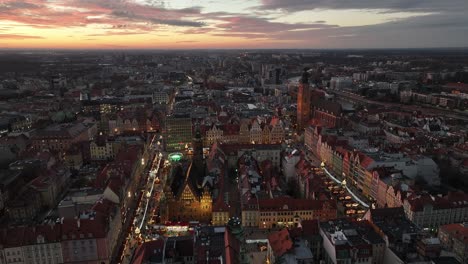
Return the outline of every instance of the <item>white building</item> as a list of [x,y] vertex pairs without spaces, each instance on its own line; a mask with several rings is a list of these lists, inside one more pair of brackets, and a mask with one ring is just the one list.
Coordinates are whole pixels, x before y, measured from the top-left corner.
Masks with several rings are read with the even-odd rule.
[[348,77],[332,77],[330,83],[330,88],[332,89],[336,89],[340,90],[350,88],[352,87],[353,82],[352,78]]
[[368,74],[366,73],[354,73],[353,76],[353,80],[358,81],[367,81],[368,79]]
[[362,150],[369,148],[369,142],[368,138],[362,137],[363,138],[355,137],[349,137],[348,140],[348,145],[355,149]]
[[410,157],[406,156],[401,153],[392,154],[386,153],[377,152],[375,153],[367,153],[365,154],[373,160],[366,164],[365,169],[370,170],[377,167],[393,167],[397,170],[400,170],[406,176],[412,179],[419,177],[425,180],[428,184],[433,185],[440,185],[439,169],[438,166],[431,158],[419,155]]
[[300,161],[301,157],[300,153],[298,150],[294,149],[287,152],[282,159],[281,163],[283,172],[287,180],[292,179],[296,177],[296,166],[299,161]]
[[277,144],[272,144],[270,145],[252,145],[252,147],[247,149],[240,149],[238,152],[238,158],[239,158],[247,151],[251,152],[252,157],[260,163],[266,160],[270,160],[271,161],[273,166],[275,167],[279,167],[281,162],[280,153],[281,155],[281,145]]
[[438,227],[441,225],[464,222],[468,220],[468,196],[464,193],[450,193],[444,197],[427,194],[418,195],[414,194],[404,200],[403,207],[408,218],[410,220],[416,225],[420,227],[427,227],[431,228]]

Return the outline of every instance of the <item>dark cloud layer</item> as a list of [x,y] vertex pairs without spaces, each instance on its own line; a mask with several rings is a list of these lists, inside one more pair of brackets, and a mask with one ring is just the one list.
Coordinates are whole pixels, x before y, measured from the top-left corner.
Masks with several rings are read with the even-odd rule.
[[314,42],[310,40],[316,39],[329,40],[327,47],[345,48],[350,47],[356,48],[389,47],[448,47],[453,46],[468,47],[468,17],[465,13],[468,9],[468,1],[464,0],[357,0],[350,1],[340,0],[262,0],[262,5],[256,8],[260,10],[275,10],[290,14],[300,11],[309,10],[361,10],[369,12],[390,13],[403,12],[416,15],[375,25],[368,25],[356,27],[339,27],[299,32],[280,32],[276,38],[287,39],[295,39],[297,46],[307,47]]
[[438,12],[450,10],[459,10],[464,7],[466,12],[468,5],[468,1],[464,0],[286,0],[288,1],[280,0],[262,0],[262,4],[261,9],[281,9],[289,11],[297,11],[319,9],[384,9],[398,11]]

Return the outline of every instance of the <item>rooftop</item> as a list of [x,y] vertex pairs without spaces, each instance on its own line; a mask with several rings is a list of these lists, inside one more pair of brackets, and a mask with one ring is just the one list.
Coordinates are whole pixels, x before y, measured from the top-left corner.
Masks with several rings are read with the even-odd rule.
[[320,227],[321,229],[332,243],[336,245],[343,245],[356,246],[361,245],[380,244],[384,243],[383,239],[376,233],[368,221],[356,221],[349,219],[342,218],[344,219],[336,219],[332,221],[324,222],[320,222]]
[[381,230],[388,238],[390,243],[394,243],[394,241],[400,240],[404,234],[414,234],[419,232],[419,228],[412,223],[412,222],[408,220],[402,207],[398,207],[394,208],[386,208],[372,209],[368,212],[370,216],[369,220]]
[[290,236],[289,237],[289,232],[287,229],[283,229],[280,231],[273,232],[268,236],[268,240],[271,247],[274,253],[274,255],[278,257],[283,255],[287,252],[293,248],[293,242]]
[[441,231],[449,234],[457,240],[461,241],[462,242],[466,245],[468,244],[468,225],[466,224],[461,224],[455,223],[457,224],[452,224],[444,225],[439,228],[440,230]]

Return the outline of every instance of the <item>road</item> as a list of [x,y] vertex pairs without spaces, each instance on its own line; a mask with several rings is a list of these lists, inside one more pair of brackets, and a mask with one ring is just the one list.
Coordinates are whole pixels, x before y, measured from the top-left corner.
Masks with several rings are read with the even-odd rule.
[[[122,263],[122,259],[128,254],[126,246],[128,245],[128,235],[133,226],[134,218],[139,207],[140,209],[142,198],[142,194],[141,190],[147,186],[149,181],[150,181],[149,172],[154,166],[155,161],[157,160],[158,164],[162,158],[158,151],[160,146],[157,143],[156,136],[153,136],[150,143],[146,145],[142,161],[139,165],[142,168],[135,170],[137,174],[133,175],[134,182],[131,182],[129,188],[128,196],[125,196],[125,208],[126,212],[124,218],[122,221],[122,228],[111,258],[111,263]],[[145,157],[147,161],[145,163]]]
[[[128,192],[129,196],[125,196],[124,199],[126,199],[124,210],[126,210],[123,221],[121,230],[115,247],[111,259],[111,263],[119,263],[121,252],[122,254],[122,245],[125,244],[126,235],[131,226],[134,215],[137,207],[138,201],[138,197],[134,195],[133,191]],[[136,183],[136,187],[137,186],[146,179],[145,175],[147,170],[147,165],[139,165],[145,167],[141,170],[138,170],[138,173],[142,173],[144,175],[140,175],[136,178],[140,180],[140,183]],[[133,190],[137,188],[127,188]],[[130,185],[135,184],[135,183],[130,183]]]
[[160,171],[164,162],[164,157],[161,152],[157,152],[152,160],[150,169],[147,174],[146,180],[141,186],[139,191],[141,196],[138,205],[135,209],[134,214],[135,216],[131,225],[127,230],[126,234],[126,238],[123,251],[120,259],[122,263],[130,263],[134,252],[138,245],[145,241],[153,239],[150,230],[147,229],[148,224],[151,220],[155,211],[159,204],[163,189],[163,183],[165,182],[164,175],[162,175]]
[[[358,202],[362,207],[368,208],[370,203],[369,202],[367,198],[366,198],[353,187],[355,186],[350,185],[346,186],[346,185],[342,186],[341,184],[341,180],[337,180],[339,179],[326,169],[326,164],[324,164],[323,170],[325,174],[328,178],[333,180],[336,184],[341,186],[346,192],[348,194],[352,197],[354,201]],[[298,144],[300,145],[297,145],[297,149],[301,150],[302,152],[306,154],[305,157],[306,161],[310,163],[312,166],[320,168],[322,164],[320,158],[315,155],[312,151],[307,150],[307,148],[303,145]]]

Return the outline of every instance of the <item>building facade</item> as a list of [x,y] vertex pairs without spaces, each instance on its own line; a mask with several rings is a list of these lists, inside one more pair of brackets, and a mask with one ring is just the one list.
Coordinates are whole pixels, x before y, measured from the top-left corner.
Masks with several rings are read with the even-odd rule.
[[302,220],[324,220],[336,218],[337,214],[337,209],[336,204],[331,201],[324,201],[305,199],[294,199],[287,197],[280,197],[282,198],[266,199],[259,199],[257,204],[257,199],[251,199],[250,203],[244,206],[242,213],[242,221],[245,226],[252,226],[260,228],[293,227],[299,225]]
[[403,207],[408,218],[410,220],[419,227],[436,228],[442,225],[456,223],[460,223],[468,220],[468,195],[464,193],[449,193],[448,195],[443,197],[437,196],[433,196],[429,194],[420,194],[422,195],[413,194],[406,198],[403,203]]

